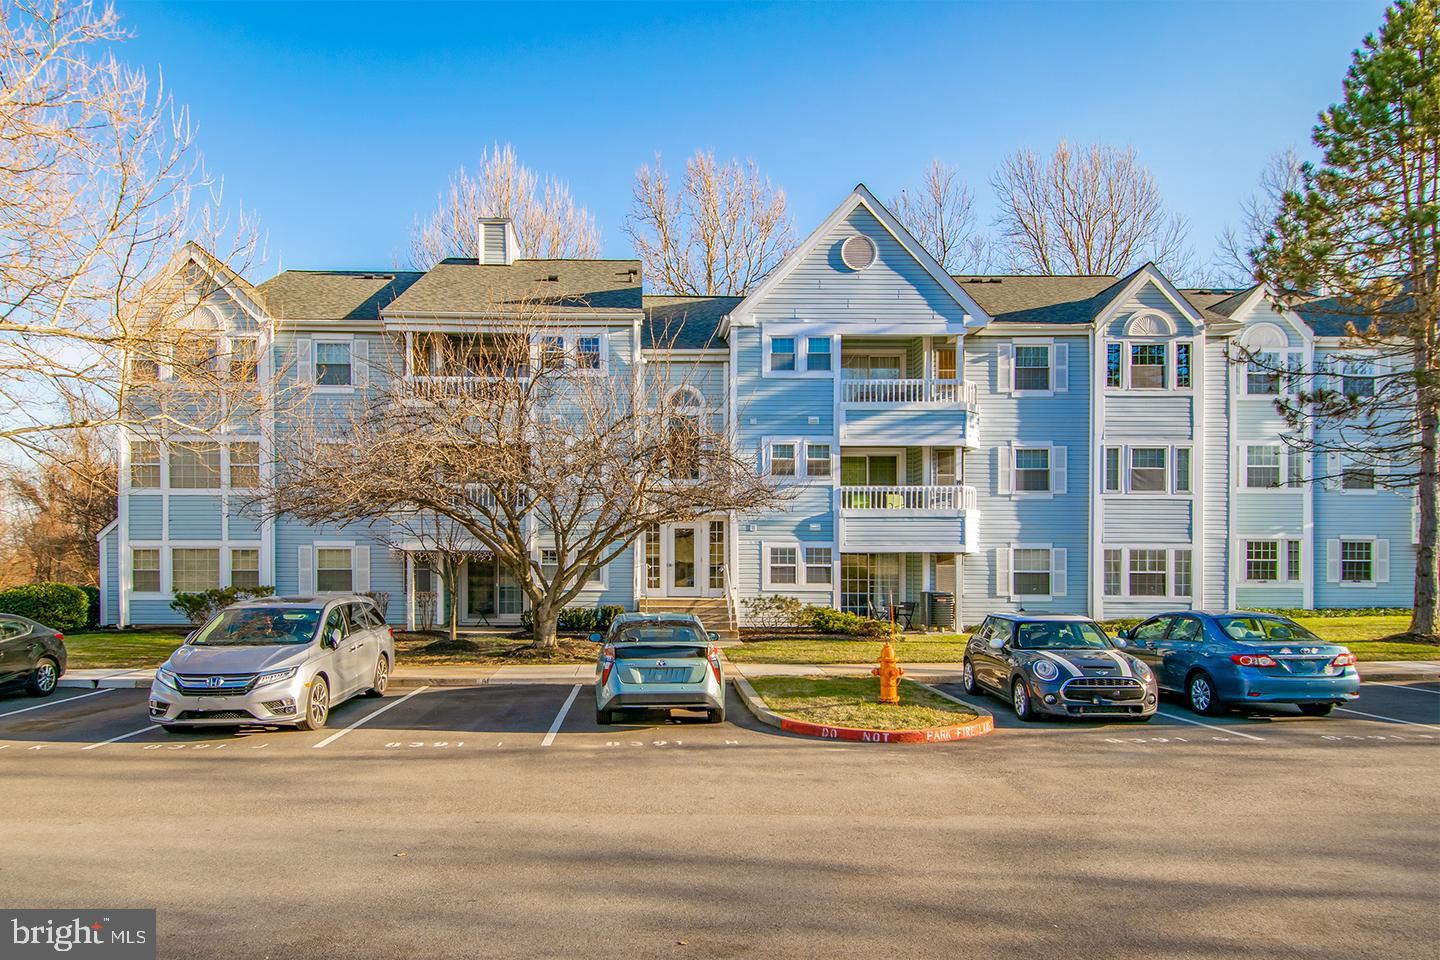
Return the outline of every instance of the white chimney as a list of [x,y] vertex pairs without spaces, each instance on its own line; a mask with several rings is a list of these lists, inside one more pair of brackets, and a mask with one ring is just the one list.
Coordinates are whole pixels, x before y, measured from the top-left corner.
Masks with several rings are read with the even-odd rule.
[[512,220],[508,218],[497,217],[493,218],[482,218],[479,222],[478,262],[482,264],[512,264],[518,255],[518,244]]

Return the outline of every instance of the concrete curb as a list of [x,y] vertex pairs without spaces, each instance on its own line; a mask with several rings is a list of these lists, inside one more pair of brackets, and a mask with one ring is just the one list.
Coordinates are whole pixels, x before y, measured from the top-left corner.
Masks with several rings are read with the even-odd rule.
[[875,743],[919,743],[938,744],[973,738],[993,732],[994,724],[990,711],[981,706],[960,700],[919,681],[910,681],[944,698],[973,710],[977,713],[979,719],[961,725],[903,730],[879,730],[826,726],[793,719],[770,710],[745,677],[738,674],[732,680],[749,709],[761,722],[784,731],[826,740]]

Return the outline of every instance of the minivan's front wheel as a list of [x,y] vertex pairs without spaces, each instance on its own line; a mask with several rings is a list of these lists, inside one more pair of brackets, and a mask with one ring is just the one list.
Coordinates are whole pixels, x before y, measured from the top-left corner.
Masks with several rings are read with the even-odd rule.
[[368,690],[366,695],[372,697],[382,697],[388,684],[389,667],[388,658],[382,653],[377,660],[372,687]]
[[46,656],[40,658],[31,672],[26,684],[26,692],[32,697],[46,697],[53,693],[56,688],[59,676],[58,663],[50,657]]
[[316,730],[324,727],[327,721],[330,704],[330,698],[328,684],[323,676],[317,675],[310,684],[306,701],[304,718],[296,725],[299,730]]

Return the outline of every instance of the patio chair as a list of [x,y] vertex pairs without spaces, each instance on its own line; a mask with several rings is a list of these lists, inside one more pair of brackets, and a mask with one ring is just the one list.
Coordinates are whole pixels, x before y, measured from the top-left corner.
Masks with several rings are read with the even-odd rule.
[[908,631],[912,629],[913,620],[918,606],[914,600],[893,605],[895,623],[903,630]]

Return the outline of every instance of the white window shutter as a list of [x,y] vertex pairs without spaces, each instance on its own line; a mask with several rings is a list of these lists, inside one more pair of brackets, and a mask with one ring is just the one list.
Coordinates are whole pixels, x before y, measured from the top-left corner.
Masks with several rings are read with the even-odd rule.
[[1342,489],[1341,478],[1342,463],[1340,454],[1334,452],[1325,454],[1325,470],[1326,474],[1323,484],[1325,489],[1330,490]]
[[1244,446],[1237,444],[1234,449],[1234,480],[1236,489],[1243,489],[1247,487],[1246,480],[1248,474]]
[[1056,446],[1051,448],[1050,462],[1051,466],[1051,485],[1053,494],[1065,494],[1067,489],[1067,476],[1068,472],[1067,459],[1067,448],[1063,446]]
[[1226,365],[1231,379],[1231,387],[1234,395],[1239,396],[1245,395],[1248,369],[1248,362],[1240,358],[1240,360],[1234,360]]
[[1013,597],[1013,579],[1011,574],[1012,564],[1011,547],[1007,546],[995,547],[996,591],[998,596],[1008,598]]
[[304,384],[314,383],[314,364],[313,341],[307,337],[297,339],[296,367],[295,376],[297,383]]
[[1390,543],[1388,539],[1377,539],[1374,543],[1374,560],[1373,575],[1375,583],[1388,583],[1390,578]]
[[1056,392],[1068,391],[1068,343],[1055,343],[1053,349],[1053,387]]
[[1341,548],[1339,539],[1331,539],[1326,541],[1326,578],[1328,583],[1338,583],[1340,579],[1340,566]]
[[1051,552],[1051,591],[1053,596],[1062,597],[1067,595],[1067,550],[1063,548],[1054,548]]
[[309,545],[303,545],[298,548],[298,579],[297,592],[304,597],[316,592],[313,547]]
[[353,576],[354,592],[359,593],[366,593],[370,591],[371,570],[370,563],[371,549],[369,545],[361,545],[354,548],[353,561]]
[[1003,445],[996,448],[997,472],[997,494],[1002,495],[1011,495],[1012,488],[1013,446]]
[[1013,343],[1005,342],[998,345],[997,366],[997,381],[996,388],[999,392],[1010,393],[1013,389]]
[[369,344],[366,339],[357,337],[352,344],[352,376],[353,384],[358,387],[365,387],[368,381],[369,361]]

